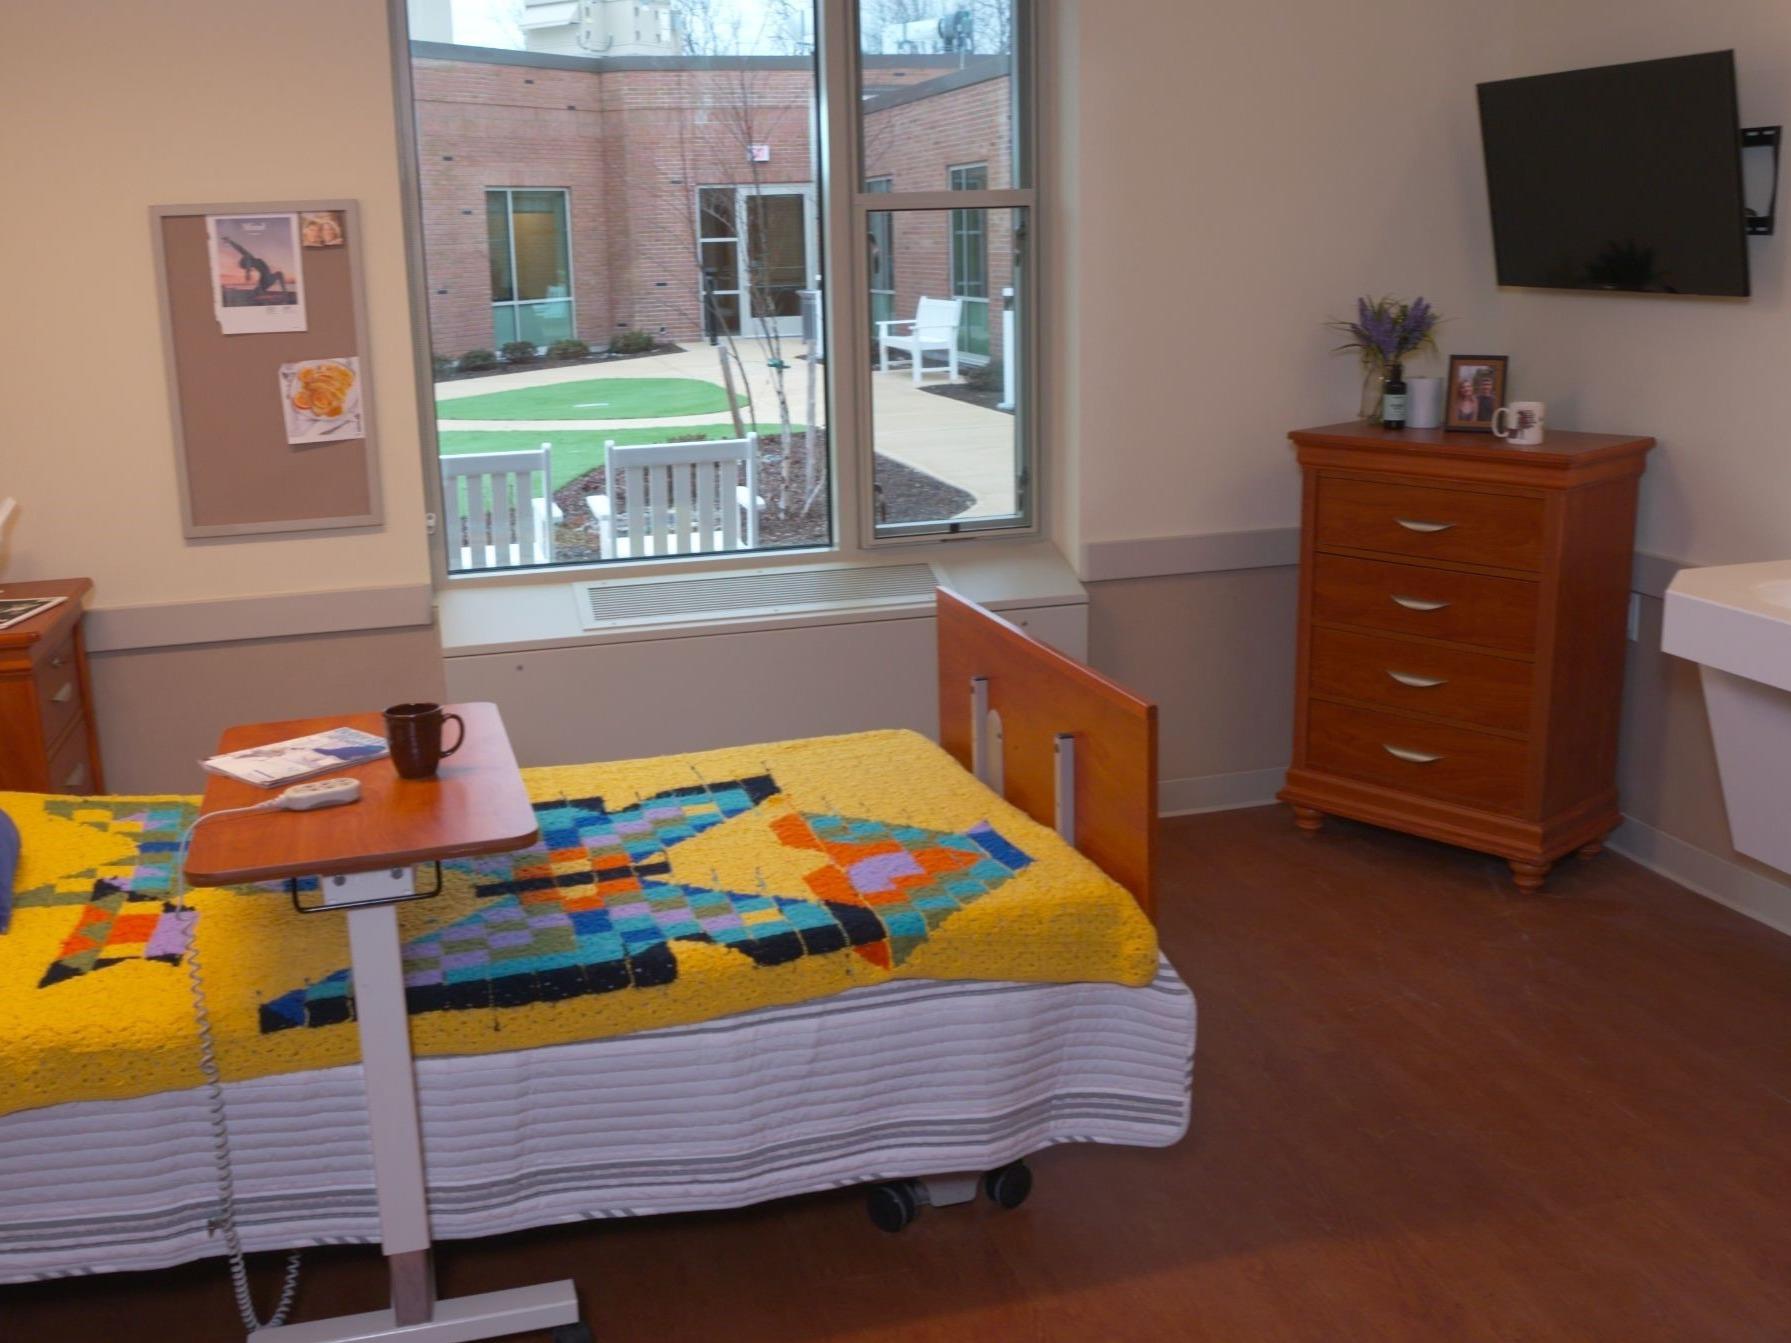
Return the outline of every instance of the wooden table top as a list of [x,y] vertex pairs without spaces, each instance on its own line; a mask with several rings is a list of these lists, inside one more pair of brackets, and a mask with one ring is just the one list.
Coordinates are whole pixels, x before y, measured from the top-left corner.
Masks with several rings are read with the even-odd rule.
[[1654,446],[1655,440],[1648,436],[1594,433],[1548,428],[1543,445],[1531,446],[1515,445],[1490,434],[1432,429],[1389,430],[1359,420],[1293,431],[1288,436],[1298,446],[1335,446],[1499,462],[1521,460],[1537,466],[1569,468],[1627,456],[1644,454]]
[[65,601],[23,622],[0,630],[0,649],[26,648],[58,632],[81,614],[84,598],[93,586],[87,577],[61,580],[0,581],[0,599],[36,599],[62,597]]
[[[186,863],[187,880],[194,886],[234,885],[297,876],[344,874],[392,869],[437,859],[509,851],[527,847],[538,837],[536,819],[496,705],[481,702],[443,706],[465,719],[465,746],[443,761],[436,779],[402,780],[389,757],[315,778],[356,777],[362,782],[362,798],[353,804],[307,812],[276,811],[227,818],[202,826],[194,835]],[[340,727],[352,727],[384,737],[383,715],[368,713],[236,726],[225,731],[218,746],[220,754]],[[280,792],[211,774],[201,813],[265,802]]]

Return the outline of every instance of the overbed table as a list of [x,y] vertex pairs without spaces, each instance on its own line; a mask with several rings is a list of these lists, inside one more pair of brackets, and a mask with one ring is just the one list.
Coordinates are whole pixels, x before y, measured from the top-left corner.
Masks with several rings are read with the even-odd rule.
[[[396,906],[415,896],[414,867],[443,860],[527,848],[538,836],[536,820],[498,711],[488,702],[444,706],[465,720],[465,743],[430,780],[402,780],[389,758],[322,776],[359,778],[363,795],[353,804],[308,812],[279,811],[231,817],[203,827],[193,836],[185,871],[193,886],[222,886],[307,877],[320,878],[320,905],[347,917],[356,1010],[366,1082],[383,1251],[391,1274],[392,1306],[387,1310],[265,1329],[252,1336],[259,1343],[335,1343],[395,1339],[457,1343],[561,1326],[556,1338],[585,1338],[570,1280],[439,1301],[434,1291],[423,1160]],[[383,718],[377,713],[237,726],[223,733],[220,754],[345,726],[383,736]],[[202,814],[265,802],[277,792],[213,775],[204,794]]]

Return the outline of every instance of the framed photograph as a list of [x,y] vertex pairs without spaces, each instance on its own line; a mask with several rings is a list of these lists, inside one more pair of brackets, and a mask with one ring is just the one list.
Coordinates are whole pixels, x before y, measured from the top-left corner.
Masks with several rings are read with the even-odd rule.
[[342,212],[337,211],[300,212],[301,247],[314,249],[340,247],[345,244],[345,229]]
[[1451,355],[1444,389],[1446,406],[1445,429],[1458,432],[1491,432],[1494,411],[1506,401],[1509,356],[1501,355]]

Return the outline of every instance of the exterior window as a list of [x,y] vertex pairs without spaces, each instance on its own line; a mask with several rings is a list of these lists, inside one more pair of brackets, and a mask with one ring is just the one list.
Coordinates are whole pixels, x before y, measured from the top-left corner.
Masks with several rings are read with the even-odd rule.
[[[1030,5],[1017,0],[929,5],[911,0],[854,0],[858,14],[859,74],[855,118],[864,187],[855,203],[870,256],[862,295],[874,329],[868,414],[872,443],[870,530],[876,541],[1027,527],[1035,517],[1034,437],[1029,408],[1030,316],[1029,235],[1037,205],[1031,170]],[[909,411],[915,395],[945,403],[923,431]],[[937,492],[915,489],[916,468],[952,488]]]
[[[869,288],[870,314],[873,325],[893,318],[896,292],[895,265],[891,215],[885,211],[869,215],[868,234],[870,284]],[[893,190],[893,178],[886,176],[866,180],[865,187],[866,194],[887,194]]]
[[568,199],[564,189],[487,189],[486,202],[494,346],[528,340],[541,347],[571,337],[575,332]]
[[1030,527],[1034,520],[1032,431],[1028,414],[1027,227],[1036,207],[1028,165],[1030,0],[663,0],[633,5],[443,5],[432,0],[388,0],[406,6],[413,40],[399,65],[411,115],[405,133],[416,183],[410,225],[420,253],[434,376],[426,439],[443,574],[553,566],[684,562],[757,564],[772,550],[853,553],[940,534]]
[[[984,222],[985,211],[977,210],[953,210],[951,214],[949,247],[952,295],[963,301],[963,319],[959,327],[958,350],[976,360],[986,360],[990,352],[988,276],[988,243]],[[988,173],[985,164],[951,168],[949,175],[949,189],[953,191],[982,191],[988,188]]]

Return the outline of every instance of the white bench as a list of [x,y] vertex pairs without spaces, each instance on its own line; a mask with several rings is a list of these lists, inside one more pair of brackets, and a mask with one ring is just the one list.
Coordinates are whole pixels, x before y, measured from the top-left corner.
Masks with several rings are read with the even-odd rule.
[[[758,547],[757,433],[739,439],[629,446],[605,445],[606,493],[586,496],[598,532],[601,557],[607,559],[713,553]],[[618,535],[617,519],[625,520],[624,535]]]
[[[918,304],[916,318],[878,321],[879,371],[887,371],[891,350],[904,352],[909,356],[914,385],[921,383],[927,352],[941,352],[947,356],[946,370],[951,380],[958,379],[958,342],[963,300],[922,297]],[[895,328],[908,327],[907,334],[897,334]]]
[[535,450],[440,457],[443,488],[442,509],[451,555],[458,553],[459,571],[552,564],[554,553],[553,523],[563,520],[560,508],[549,505],[552,487],[551,446],[545,443]]

